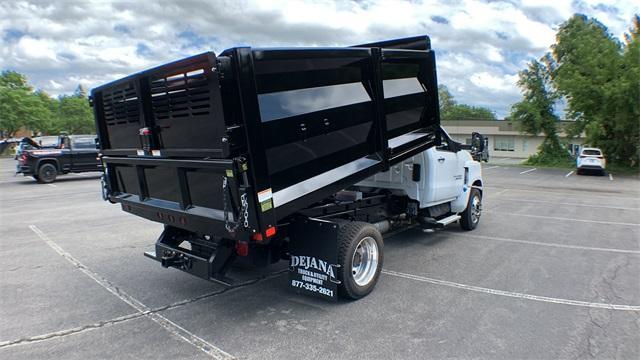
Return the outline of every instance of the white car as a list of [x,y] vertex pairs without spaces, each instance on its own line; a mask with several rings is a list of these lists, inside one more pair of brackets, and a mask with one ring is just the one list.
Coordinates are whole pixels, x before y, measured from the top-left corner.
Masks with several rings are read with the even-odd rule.
[[595,171],[604,174],[606,166],[606,161],[601,150],[597,148],[590,148],[584,147],[577,158],[577,174],[581,174],[587,171]]

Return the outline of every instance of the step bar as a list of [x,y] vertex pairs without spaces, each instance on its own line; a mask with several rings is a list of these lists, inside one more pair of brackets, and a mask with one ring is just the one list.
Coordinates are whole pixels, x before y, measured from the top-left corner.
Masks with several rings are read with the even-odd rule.
[[457,214],[454,214],[441,219],[427,218],[423,218],[420,220],[421,224],[424,229],[440,229],[444,227],[461,219],[461,216]]

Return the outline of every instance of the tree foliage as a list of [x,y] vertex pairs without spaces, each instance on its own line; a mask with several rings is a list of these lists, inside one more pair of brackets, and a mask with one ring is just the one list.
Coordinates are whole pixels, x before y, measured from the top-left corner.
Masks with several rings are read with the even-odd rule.
[[89,106],[86,98],[76,95],[71,96],[63,96],[59,98],[57,116],[58,120],[57,125],[61,131],[65,131],[71,134],[89,134],[95,132],[95,127],[92,110]]
[[496,120],[496,116],[492,111],[486,108],[472,106],[464,104],[458,104],[446,86],[442,85],[438,85],[438,92],[441,120]]
[[557,34],[557,39],[549,58],[550,73],[555,87],[559,93],[567,99],[567,116],[575,122],[568,130],[574,135],[585,132],[587,144],[601,148],[611,161],[630,166],[637,166],[640,153],[639,125],[640,121],[640,70],[639,47],[640,18],[635,15],[630,33],[626,37],[626,42],[622,43],[612,36],[604,25],[595,19],[576,14],[561,26]]
[[517,84],[522,89],[523,99],[512,106],[510,118],[518,123],[521,131],[531,135],[536,135],[543,133],[545,137],[543,142],[540,146],[537,154],[529,159],[529,163],[534,164],[570,160],[567,152],[561,145],[557,130],[558,117],[554,112],[554,106],[558,98],[552,87],[550,74],[547,65],[535,60],[529,63],[528,68],[520,72]]
[[545,140],[536,158],[543,158],[548,155],[559,154],[555,149],[561,149],[555,126],[558,120],[553,111],[553,105],[557,99],[563,98],[567,104],[566,117],[574,122],[564,128],[570,137],[585,133],[587,145],[600,147],[610,161],[628,166],[637,166],[640,150],[640,18],[635,15],[630,32],[622,43],[612,36],[604,25],[595,19],[577,13],[560,26],[551,52],[542,57],[541,61],[532,61],[526,70],[521,72],[518,84],[523,91],[523,99],[512,107],[511,117],[520,122],[522,131],[530,134],[545,133]]
[[3,71],[0,75],[0,135],[7,137],[12,137],[20,130],[26,130],[36,135],[58,134],[63,131],[72,134],[89,134],[95,132],[92,111],[86,97],[86,91],[80,85],[73,96],[63,96],[58,99],[53,99],[43,91],[36,91],[29,85],[25,76],[13,71]]

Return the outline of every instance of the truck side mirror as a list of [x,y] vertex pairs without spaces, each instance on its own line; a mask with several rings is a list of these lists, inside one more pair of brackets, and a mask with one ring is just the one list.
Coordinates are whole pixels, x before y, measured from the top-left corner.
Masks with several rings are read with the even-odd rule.
[[484,149],[485,144],[484,139],[484,138],[480,133],[474,132],[473,134],[472,132],[472,137],[471,144],[473,149],[478,152],[482,152]]

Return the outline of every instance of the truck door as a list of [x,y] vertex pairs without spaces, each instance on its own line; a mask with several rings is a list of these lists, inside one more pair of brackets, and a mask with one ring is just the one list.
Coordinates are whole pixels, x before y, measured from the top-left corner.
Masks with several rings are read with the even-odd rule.
[[458,164],[458,158],[455,146],[453,146],[447,136],[443,136],[441,145],[436,147],[432,153],[433,159],[429,159],[434,163],[435,178],[436,182],[435,197],[436,201],[449,200],[457,197],[460,193],[463,185],[464,179],[463,167]]
[[72,171],[98,170],[98,163],[96,159],[97,155],[96,143],[94,137],[73,137],[71,140],[71,149]]

